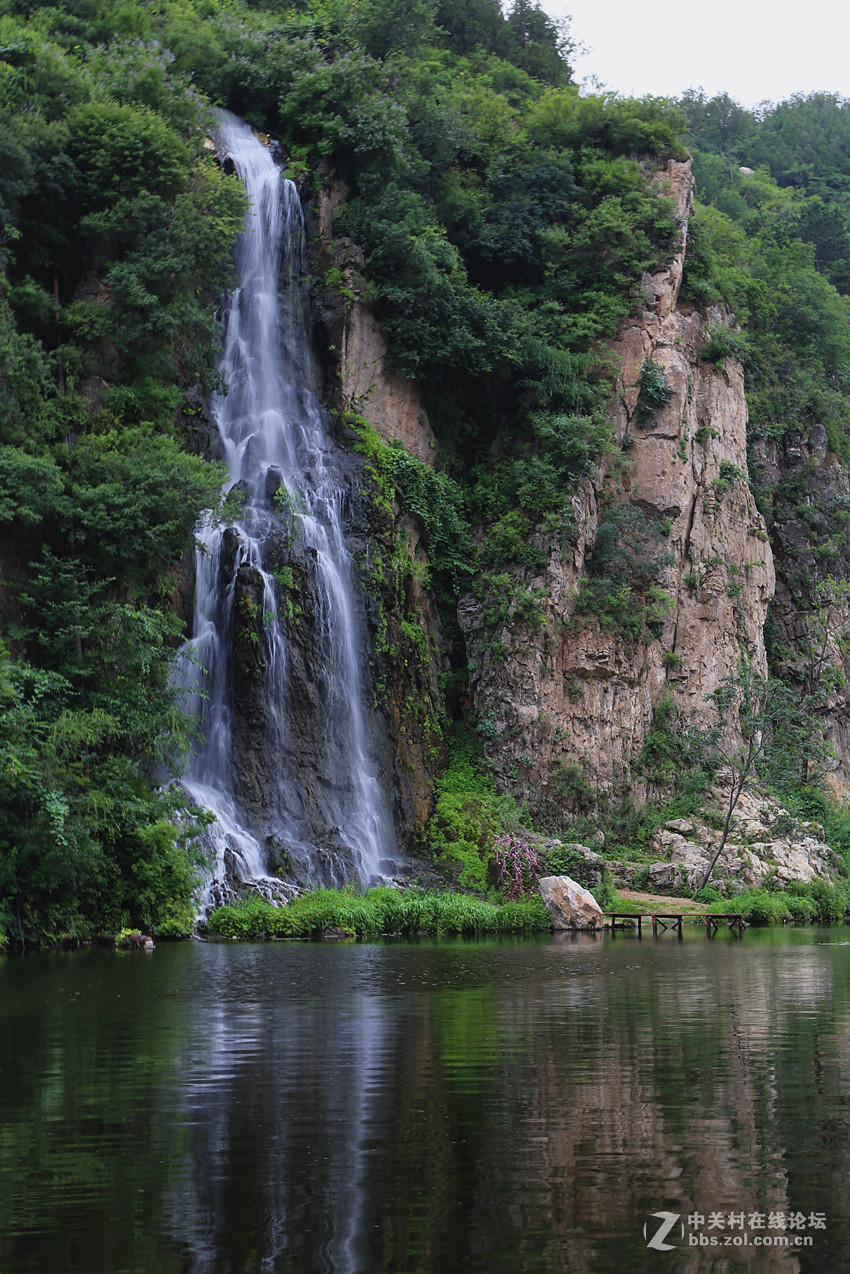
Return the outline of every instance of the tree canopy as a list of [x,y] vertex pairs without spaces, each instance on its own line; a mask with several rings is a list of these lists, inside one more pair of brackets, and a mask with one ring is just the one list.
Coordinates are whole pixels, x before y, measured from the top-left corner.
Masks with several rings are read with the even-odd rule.
[[[728,97],[690,93],[681,102],[580,92],[572,78],[570,29],[532,0],[350,0],[63,0],[0,0],[0,640],[0,750],[6,782],[0,790],[0,930],[58,935],[128,922],[185,925],[193,879],[195,816],[163,778],[192,744],[172,669],[184,624],[174,593],[198,518],[217,510],[221,473],[196,453],[204,400],[216,383],[216,304],[230,280],[232,246],[243,219],[243,192],[210,153],[214,106],[231,109],[273,136],[307,192],[337,180],[348,188],[334,227],[363,250],[361,294],[376,310],[395,366],[420,381],[447,471],[434,489],[451,531],[444,586],[455,590],[473,562],[485,616],[509,605],[535,623],[540,603],[531,592],[505,599],[509,569],[539,569],[551,544],[575,535],[569,493],[611,444],[604,340],[644,304],[643,274],[669,262],[682,236],[662,172],[692,149],[700,202],[690,228],[685,290],[692,303],[725,306],[728,320],[710,335],[704,358],[740,357],[746,366],[752,435],[776,440],[824,427],[834,452],[850,460],[850,114],[843,98],[820,93],[749,113]],[[654,529],[614,511],[602,525],[595,588],[651,588],[662,553]],[[794,475],[775,496],[812,523],[827,517],[833,530],[820,575],[842,578],[846,508],[820,509],[804,474]],[[429,504],[400,459],[392,471],[413,512]],[[489,529],[484,544],[463,519]]]

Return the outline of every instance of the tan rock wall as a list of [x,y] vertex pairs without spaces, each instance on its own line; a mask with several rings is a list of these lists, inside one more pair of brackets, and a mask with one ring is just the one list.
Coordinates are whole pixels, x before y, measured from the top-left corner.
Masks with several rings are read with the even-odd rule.
[[422,404],[420,386],[389,366],[387,346],[373,313],[361,300],[363,255],[350,238],[334,236],[333,218],[349,192],[345,183],[333,182],[327,190],[318,192],[316,202],[316,221],[323,253],[341,274],[342,286],[336,298],[335,339],[331,350],[338,369],[338,391],[342,409],[355,412],[367,420],[385,443],[400,441],[409,453],[424,462],[433,465],[436,459],[436,440]]
[[[760,671],[766,670],[763,625],[776,580],[765,526],[747,482],[746,435],[747,414],[742,369],[730,360],[718,369],[698,358],[707,326],[727,320],[719,311],[705,316],[678,301],[684,254],[684,244],[668,268],[644,280],[647,310],[624,324],[611,349],[619,368],[619,390],[613,409],[616,437],[626,441],[623,473],[601,472],[581,486],[573,501],[579,533],[574,547],[551,550],[546,572],[524,578],[525,587],[545,590],[545,624],[536,632],[509,624],[483,638],[481,603],[469,595],[458,610],[470,652],[471,683],[476,707],[491,740],[490,757],[502,782],[530,795],[546,786],[558,765],[581,764],[591,784],[603,790],[627,780],[659,702],[668,692],[687,713],[707,720],[712,710],[704,699],[736,668],[744,650]],[[575,594],[595,538],[603,492],[605,500],[628,500],[669,525],[668,547],[674,559],[658,580],[671,599],[660,637],[643,643],[574,619]],[[663,368],[674,394],[668,405],[644,425],[637,421],[638,376],[647,358]],[[684,225],[690,202],[690,166],[672,163],[666,173]]]
[[[427,574],[428,560],[418,541],[418,529],[396,504],[388,505],[368,467],[354,483],[348,541],[360,578],[371,646],[370,669],[375,681],[375,708],[385,721],[390,747],[383,778],[392,784],[396,823],[402,843],[412,840],[426,823],[434,807],[433,780],[446,763],[440,728],[442,709],[438,677],[442,640],[435,602],[419,582]],[[436,462],[436,441],[422,406],[420,387],[388,366],[386,342],[370,309],[361,302],[363,254],[351,239],[334,235],[334,215],[349,193],[344,183],[334,182],[315,197],[313,272],[320,278],[335,270],[336,281],[319,293],[318,306],[328,368],[334,373],[326,395],[341,413],[351,412],[366,419],[384,443],[400,441],[409,453],[429,465]],[[347,444],[357,443],[353,433]]]
[[383,442],[400,441],[409,453],[424,462],[433,465],[436,458],[436,440],[421,402],[421,392],[418,385],[387,366],[387,347],[375,317],[367,307],[356,301],[351,305],[343,331],[340,366],[341,390],[344,406],[367,419]]

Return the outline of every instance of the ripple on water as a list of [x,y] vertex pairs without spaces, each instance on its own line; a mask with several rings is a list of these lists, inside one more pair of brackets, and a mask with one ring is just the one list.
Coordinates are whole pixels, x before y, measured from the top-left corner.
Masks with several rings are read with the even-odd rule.
[[532,942],[161,947],[147,961],[94,952],[0,964],[0,1164],[7,1187],[0,1198],[0,1271],[198,1271],[472,1271],[655,1271],[641,1233],[648,1212],[779,1209],[829,1213],[831,1227],[797,1269],[843,1270],[841,1237],[850,1227],[850,962],[843,941],[750,931],[742,942],[640,943],[630,937],[586,943]]

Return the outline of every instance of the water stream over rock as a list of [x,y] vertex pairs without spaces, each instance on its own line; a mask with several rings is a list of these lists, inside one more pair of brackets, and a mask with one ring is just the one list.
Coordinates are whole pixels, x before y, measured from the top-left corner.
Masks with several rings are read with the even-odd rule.
[[226,390],[215,397],[211,406],[229,473],[226,487],[242,496],[241,514],[233,526],[202,526],[198,536],[193,632],[183,664],[193,690],[191,706],[205,738],[185,785],[192,798],[216,816],[208,834],[215,861],[204,904],[213,906],[246,885],[271,896],[281,893],[281,879],[268,875],[273,868],[300,883],[335,885],[379,879],[393,869],[394,835],[370,736],[360,666],[364,641],[344,529],[348,486],[343,462],[333,449],[316,393],[302,212],[297,190],[276,165],[269,150],[242,121],[222,113],[218,141],[246,187],[251,205],[236,252],[237,288],[227,300],[221,371]]

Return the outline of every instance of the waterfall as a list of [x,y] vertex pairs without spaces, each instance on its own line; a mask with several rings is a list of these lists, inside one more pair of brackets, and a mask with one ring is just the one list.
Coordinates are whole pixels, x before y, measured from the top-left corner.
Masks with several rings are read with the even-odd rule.
[[251,204],[236,252],[237,287],[225,303],[223,352],[219,364],[224,390],[213,397],[212,410],[228,472],[226,489],[242,496],[239,519],[227,529],[209,524],[198,529],[193,634],[184,651],[183,669],[203,741],[184,786],[195,802],[216,815],[208,836],[214,861],[206,899],[208,907],[231,895],[233,887],[249,885],[271,896],[281,884],[267,876],[273,865],[301,883],[332,884],[380,879],[392,865],[394,841],[367,721],[360,664],[363,641],[343,524],[348,492],[343,458],[332,447],[318,399],[313,355],[303,218],[298,193],[250,128],[235,117],[221,112],[219,142],[245,186]]

